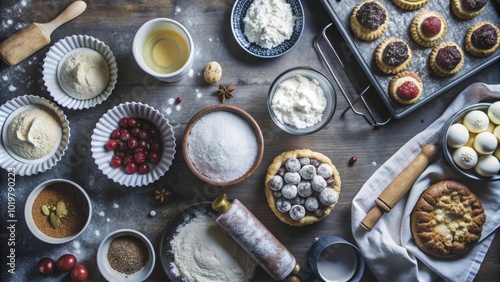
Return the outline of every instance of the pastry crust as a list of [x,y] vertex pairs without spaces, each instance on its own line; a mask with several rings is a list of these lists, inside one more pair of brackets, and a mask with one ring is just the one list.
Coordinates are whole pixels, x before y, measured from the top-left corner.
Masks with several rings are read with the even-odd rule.
[[[443,42],[436,46],[435,46],[431,53],[429,57],[429,63],[432,70],[438,75],[442,77],[446,77],[451,76],[459,72],[462,68],[464,64],[464,54],[461,48],[456,44],[452,42]],[[448,46],[453,47],[453,45],[457,49],[461,56],[461,60],[460,61],[453,69],[449,70],[445,69],[437,64],[436,60],[439,50]]]
[[[423,84],[421,78],[415,73],[407,71],[399,73],[392,78],[389,84],[389,94],[392,99],[397,102],[401,104],[405,104],[407,105],[415,103],[419,99],[423,92]],[[402,84],[409,81],[410,81],[416,84],[420,92],[412,99],[409,100],[399,97],[397,90]]]
[[[407,43],[400,39],[393,37],[389,38],[385,38],[378,46],[375,53],[375,60],[377,65],[381,71],[387,74],[395,74],[405,70],[409,67],[412,59],[412,52],[410,48]],[[408,57],[405,61],[399,64],[395,65],[391,65],[387,64],[384,60],[384,51],[389,44],[394,42],[402,42],[406,46]],[[397,53],[401,54],[400,52]]]
[[394,3],[401,8],[407,10],[414,10],[419,9],[429,2],[429,0],[393,0]]
[[[415,16],[411,24],[410,28],[410,32],[412,37],[416,43],[423,47],[431,47],[441,40],[446,35],[447,31],[447,23],[443,16],[439,12],[433,11],[423,11]],[[428,37],[424,35],[421,29],[421,24],[422,26],[423,21],[431,16],[435,16],[439,18],[441,22],[441,28],[440,32],[436,35],[432,37]]]
[[269,183],[272,177],[277,174],[280,169],[289,158],[299,158],[306,157],[311,159],[315,159],[322,163],[327,164],[331,167],[334,180],[334,184],[332,188],[334,190],[339,194],[341,189],[341,181],[339,173],[328,157],[318,152],[315,152],[308,149],[298,149],[284,152],[277,156],[269,166],[267,170],[265,181],[265,193],[269,206],[276,216],[283,222],[293,226],[302,226],[312,224],[320,221],[327,217],[333,209],[336,203],[328,206],[324,209],[325,214],[319,218],[310,212],[307,212],[305,216],[301,220],[297,221],[291,219],[287,213],[280,212],[276,207],[276,200],[270,187]]
[[470,19],[480,14],[484,9],[486,5],[481,8],[482,9],[476,10],[471,10],[464,6],[463,3],[464,0],[452,0],[451,3],[451,7],[454,14],[461,19]]
[[[470,53],[472,55],[478,57],[484,57],[488,56],[492,54],[499,48],[500,44],[500,29],[493,24],[488,22],[480,22],[471,26],[468,31],[465,37],[465,47],[466,51]],[[491,26],[496,30],[497,38],[496,44],[491,48],[487,49],[480,49],[473,45],[472,40],[472,36],[475,30],[487,24]]]
[[[357,5],[353,10],[350,17],[350,26],[352,31],[356,37],[362,40],[368,41],[372,41],[378,38],[384,34],[388,27],[389,23],[389,15],[385,6],[379,2],[375,0],[365,0]],[[384,22],[374,30],[364,27],[358,20],[356,16],[357,12],[361,9],[362,6],[370,2],[374,3],[381,7],[384,12],[386,17]]]
[[447,258],[462,255],[470,251],[479,240],[481,236],[483,225],[486,219],[486,215],[479,199],[464,185],[456,181],[450,180],[447,180],[436,183],[423,192],[416,204],[410,216],[410,226],[413,238],[420,250],[430,255],[443,258]]

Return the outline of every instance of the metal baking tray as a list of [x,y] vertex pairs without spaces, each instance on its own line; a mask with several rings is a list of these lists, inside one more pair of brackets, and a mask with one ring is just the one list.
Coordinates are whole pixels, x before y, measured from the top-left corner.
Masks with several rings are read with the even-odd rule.
[[[377,0],[387,8],[389,16],[389,27],[383,36],[371,42],[362,41],[355,37],[350,29],[349,18],[353,9],[360,1],[356,0],[321,0],[324,6],[357,60],[393,116],[398,119],[403,117],[442,93],[450,89],[463,80],[471,76],[500,58],[500,48],[490,56],[483,58],[479,58],[469,55],[465,49],[464,40],[467,31],[474,23],[488,21],[500,27],[499,2],[489,1],[481,14],[469,20],[462,20],[455,16],[451,10],[449,1],[430,1],[420,9],[412,11],[403,10],[397,6],[390,0]],[[448,28],[447,33],[441,42],[450,41],[454,42],[462,48],[465,55],[465,64],[461,71],[453,76],[445,78],[439,77],[433,73],[428,64],[428,58],[433,48],[424,48],[415,43],[410,34],[410,25],[415,15],[426,10],[439,11],[447,21]],[[389,97],[387,89],[392,76],[382,73],[376,65],[374,58],[375,51],[381,40],[390,37],[397,37],[406,41],[412,50],[413,56],[411,64],[407,70],[417,73],[423,79],[424,89],[421,98],[415,103],[411,105],[402,105],[395,102]]]

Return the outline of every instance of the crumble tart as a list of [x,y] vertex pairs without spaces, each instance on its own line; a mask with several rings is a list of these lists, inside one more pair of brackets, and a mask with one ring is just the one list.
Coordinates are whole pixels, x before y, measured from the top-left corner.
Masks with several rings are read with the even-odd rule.
[[462,68],[464,64],[464,54],[461,48],[456,44],[452,42],[443,42],[434,47],[429,57],[429,63],[432,70],[439,76],[444,77],[451,76],[459,72]]
[[430,186],[427,190],[423,192],[416,204],[410,216],[410,226],[413,238],[417,246],[425,253],[436,257],[447,258],[462,255],[470,251],[479,240],[481,236],[483,225],[486,219],[485,213],[481,203],[477,197],[464,184],[451,180],[445,180]]
[[389,23],[389,16],[385,6],[376,0],[365,0],[357,5],[353,10],[350,17],[350,26],[352,31],[356,37],[362,40],[369,41],[375,40],[384,34],[388,27]]
[[398,103],[407,105],[415,103],[419,99],[423,92],[423,85],[422,80],[415,72],[404,71],[399,73],[392,78],[389,84],[389,94],[392,99]]
[[411,24],[410,28],[410,32],[412,37],[416,43],[423,47],[431,47],[438,43],[445,36],[447,32],[447,23],[443,16],[439,12],[433,11],[423,11],[415,16]]
[[401,8],[407,10],[414,10],[422,8],[423,6],[427,4],[429,0],[393,0],[394,3]]
[[492,54],[499,48],[500,44],[500,29],[493,24],[488,22],[480,22],[471,26],[468,31],[465,37],[465,48],[467,52],[474,56],[479,57],[484,57],[488,56]]
[[377,65],[381,71],[387,74],[394,74],[398,73],[407,69],[411,62],[412,58],[412,52],[408,44],[401,39],[393,37],[382,40],[378,46],[375,53],[375,60]]
[[488,1],[489,0],[451,0],[451,7],[454,14],[461,19],[470,19],[480,14],[484,9]]
[[268,203],[271,209],[278,218],[283,222],[293,226],[302,226],[312,224],[320,221],[328,216],[338,201],[340,191],[341,182],[339,173],[328,157],[318,152],[315,152],[308,149],[298,149],[284,152],[277,156],[269,166],[267,170],[265,181],[265,192]]

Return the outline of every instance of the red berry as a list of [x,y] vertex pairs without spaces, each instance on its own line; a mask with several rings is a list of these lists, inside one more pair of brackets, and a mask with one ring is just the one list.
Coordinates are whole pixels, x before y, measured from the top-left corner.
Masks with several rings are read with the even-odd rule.
[[128,144],[127,146],[126,142],[124,142],[121,140],[116,140],[118,144],[118,147],[120,150],[126,152],[124,151],[128,150]]
[[111,160],[111,164],[110,162],[111,167],[116,168],[120,167],[122,164],[122,159],[116,155],[114,155]]
[[112,131],[111,136],[112,139],[119,139],[121,134],[120,130],[116,129]]
[[139,134],[139,138],[143,140],[146,140],[146,142],[149,138],[149,133],[145,130],[141,130]]
[[136,136],[136,138],[139,134],[141,130],[139,127],[134,127],[133,129],[132,127],[131,134],[132,136]]
[[181,97],[177,97],[176,100],[177,103],[181,103],[182,102],[182,98]]
[[75,256],[71,254],[64,254],[58,259],[56,264],[58,269],[63,272],[67,272],[74,268],[76,266],[77,262],[77,260]]
[[152,127],[153,128],[150,128],[148,132],[149,132],[149,136],[152,138],[154,138],[158,136],[158,130],[156,128]]
[[406,81],[398,87],[396,92],[401,99],[405,100],[409,100],[413,99],[419,94],[420,90],[419,88],[414,82],[410,81]]
[[41,274],[45,276],[49,276],[53,274],[56,266],[56,262],[52,259],[47,257],[40,259],[38,266],[38,269]]
[[145,154],[142,152],[138,152],[134,155],[134,159],[136,163],[142,163],[146,161],[146,154]]
[[125,153],[121,151],[116,151],[115,153],[115,157],[116,156],[122,160],[125,156]]
[[127,128],[128,126],[128,119],[126,118],[122,118],[121,120],[120,118],[119,125],[119,126],[123,128]]
[[150,144],[150,148],[152,151],[159,152],[161,151],[161,145],[160,143],[156,141],[152,141]]
[[71,278],[73,281],[80,282],[85,281],[88,277],[88,271],[86,267],[83,265],[81,264],[74,267],[71,272]]
[[353,165],[357,160],[358,159],[354,156],[352,156],[349,160],[349,165]]
[[133,162],[131,162],[126,165],[126,169],[125,169],[128,174],[133,174],[137,172],[138,170],[137,164]]
[[159,154],[156,152],[150,152],[148,155],[148,161],[154,164],[157,164],[160,160],[160,154]]
[[121,140],[125,142],[127,142],[130,138],[131,136],[129,132],[127,130],[126,132],[122,132],[120,137],[120,141]]
[[438,17],[434,16],[433,16],[426,18],[422,23],[421,28],[423,35],[427,37],[433,37],[437,35],[441,30],[441,21]]
[[148,164],[144,162],[144,163],[139,164],[139,168],[138,170],[140,174],[146,174],[150,172],[150,168]]
[[133,157],[130,155],[128,155],[124,157],[122,161],[123,165],[126,166],[130,163],[133,162]]
[[138,124],[138,120],[135,118],[129,118],[127,122],[128,126],[134,128],[132,127],[136,127]]
[[114,151],[118,146],[119,145],[117,141],[113,139],[112,139],[108,140],[108,141],[105,146],[108,151]]
[[145,140],[139,140],[138,145],[138,147],[144,149],[148,149],[149,145],[148,144]]
[[130,149],[134,149],[134,148],[138,147],[139,143],[139,141],[135,138],[130,138],[127,143],[127,144]]

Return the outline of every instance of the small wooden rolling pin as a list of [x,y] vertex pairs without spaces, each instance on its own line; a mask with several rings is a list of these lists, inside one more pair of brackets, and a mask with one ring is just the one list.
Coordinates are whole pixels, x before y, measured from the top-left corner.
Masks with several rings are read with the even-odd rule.
[[75,18],[85,11],[87,4],[83,1],[76,1],[71,4],[58,16],[50,22],[42,24],[34,23],[13,35],[0,43],[0,58],[9,65],[12,66],[17,64],[45,46],[50,43],[50,35],[54,30],[63,24]]
[[375,200],[376,206],[371,209],[363,219],[359,225],[368,231],[372,229],[385,212],[390,212],[391,210],[398,202],[411,188],[416,180],[425,169],[429,163],[435,156],[437,153],[437,149],[435,145],[427,144],[422,149],[421,153],[399,174],[393,180]]

